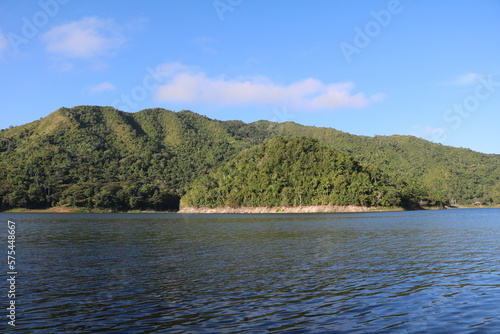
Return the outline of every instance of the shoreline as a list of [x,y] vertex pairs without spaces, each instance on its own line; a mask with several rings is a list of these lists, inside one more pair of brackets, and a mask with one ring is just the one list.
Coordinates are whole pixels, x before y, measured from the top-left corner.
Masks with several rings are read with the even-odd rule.
[[92,209],[76,207],[59,206],[53,207],[45,209],[30,209],[20,208],[12,209],[4,211],[0,211],[0,213],[79,213],[77,214],[86,213],[132,213],[177,213],[177,211],[164,211],[142,210],[120,211],[115,211],[107,209]]
[[[315,206],[307,206],[289,207],[285,206],[273,207],[218,207],[214,208],[204,207],[197,208],[193,207],[184,207],[177,211],[159,211],[147,210],[115,211],[104,209],[93,209],[63,206],[52,207],[45,209],[31,209],[19,208],[2,211],[0,213],[142,213],[168,213],[191,214],[251,214],[294,213],[345,213],[368,212],[387,212],[410,211],[400,207],[373,207],[349,205],[345,206],[337,205],[319,205]],[[494,208],[500,208],[500,205],[487,205],[481,206],[469,205],[453,207],[446,206],[444,209],[469,209]],[[443,209],[438,207],[423,207],[416,210],[439,210]]]
[[264,213],[262,214],[281,213],[344,213],[367,212],[401,211],[405,209],[394,207],[395,208],[361,206],[349,205],[344,206],[340,205],[316,205],[314,206],[301,206],[291,207],[287,206],[269,207],[217,207],[213,208],[205,207],[185,207],[180,209],[177,213],[186,214],[257,214]]

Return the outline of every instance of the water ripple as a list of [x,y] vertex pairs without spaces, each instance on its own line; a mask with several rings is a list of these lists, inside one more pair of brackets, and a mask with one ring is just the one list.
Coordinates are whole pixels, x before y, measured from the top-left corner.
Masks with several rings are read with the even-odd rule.
[[317,215],[219,215],[214,216],[152,215],[20,215],[19,231],[24,237],[19,243],[21,280],[19,286],[19,328],[24,333],[362,333],[370,332],[455,333],[488,333],[500,329],[500,226],[497,219],[500,210],[472,211]]

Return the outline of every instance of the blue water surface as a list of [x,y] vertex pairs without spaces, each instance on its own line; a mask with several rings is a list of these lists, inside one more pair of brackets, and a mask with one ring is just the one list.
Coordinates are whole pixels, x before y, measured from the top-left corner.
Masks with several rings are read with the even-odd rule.
[[5,223],[1,246],[7,256],[7,220],[16,221],[16,330],[7,324],[7,282],[3,278],[3,329],[21,333],[374,333],[499,333],[500,327],[500,209],[461,209],[454,210],[370,213],[238,215],[129,214],[0,214],[0,221]]

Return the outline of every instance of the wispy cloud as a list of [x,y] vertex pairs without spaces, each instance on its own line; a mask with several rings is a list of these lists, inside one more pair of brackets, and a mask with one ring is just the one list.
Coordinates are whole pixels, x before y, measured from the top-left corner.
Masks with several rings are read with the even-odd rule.
[[199,103],[215,107],[224,106],[259,105],[286,105],[291,108],[305,110],[318,110],[333,109],[343,107],[364,107],[375,101],[379,101],[385,98],[385,94],[376,94],[368,96],[363,93],[353,93],[354,87],[353,82],[325,83],[315,78],[309,78],[286,85],[275,83],[263,76],[251,79],[228,79],[222,76],[218,77],[208,77],[205,73],[195,68],[176,63],[163,64],[161,73],[164,75],[166,83],[157,88],[156,96],[157,100],[162,102]]
[[414,130],[411,134],[414,136],[428,140],[435,141],[433,142],[438,142],[439,140],[437,139],[445,137],[449,129],[443,127],[425,126],[415,125],[417,126],[413,126]]
[[96,94],[108,91],[112,91],[116,90],[116,87],[111,83],[107,82],[104,82],[88,87],[84,90],[84,93],[89,94]]
[[460,75],[455,78],[452,80],[440,83],[442,84],[440,85],[449,86],[467,86],[477,84],[479,80],[483,77],[483,75],[476,73],[465,73],[467,74]]
[[3,51],[7,49],[8,47],[8,41],[6,37],[2,31],[0,29],[0,56],[3,52]]
[[113,55],[125,42],[125,38],[122,32],[122,28],[116,24],[110,19],[103,19],[96,17],[84,17],[83,19],[60,25],[53,28],[42,35],[41,39],[45,44],[46,51],[57,57],[60,62],[67,63],[75,59],[92,60],[100,57]]
[[213,39],[206,37],[202,37],[192,40],[192,43],[202,51],[203,53],[210,54],[215,55],[213,54],[218,54],[218,51],[213,47],[214,41]]

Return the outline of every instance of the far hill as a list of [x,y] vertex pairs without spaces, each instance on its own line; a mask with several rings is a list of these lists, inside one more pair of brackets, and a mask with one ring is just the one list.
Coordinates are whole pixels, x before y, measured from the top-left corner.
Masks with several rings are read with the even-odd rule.
[[134,210],[178,210],[180,198],[191,189],[194,182],[218,169],[244,150],[275,137],[291,138],[300,137],[315,139],[319,145],[347,154],[362,166],[367,165],[378,168],[389,177],[392,183],[405,186],[405,192],[422,201],[438,204],[452,202],[467,204],[478,202],[490,204],[500,204],[500,155],[484,154],[465,149],[445,146],[409,136],[387,136],[369,137],[352,135],[330,128],[303,126],[292,122],[282,123],[260,121],[248,124],[240,121],[219,121],[188,111],[173,112],[163,109],[149,109],[134,113],[126,113],[110,107],[80,106],[72,108],[62,108],[35,122],[0,131],[0,209],[25,208],[39,209],[61,205],[90,208],[101,208],[119,211]]

